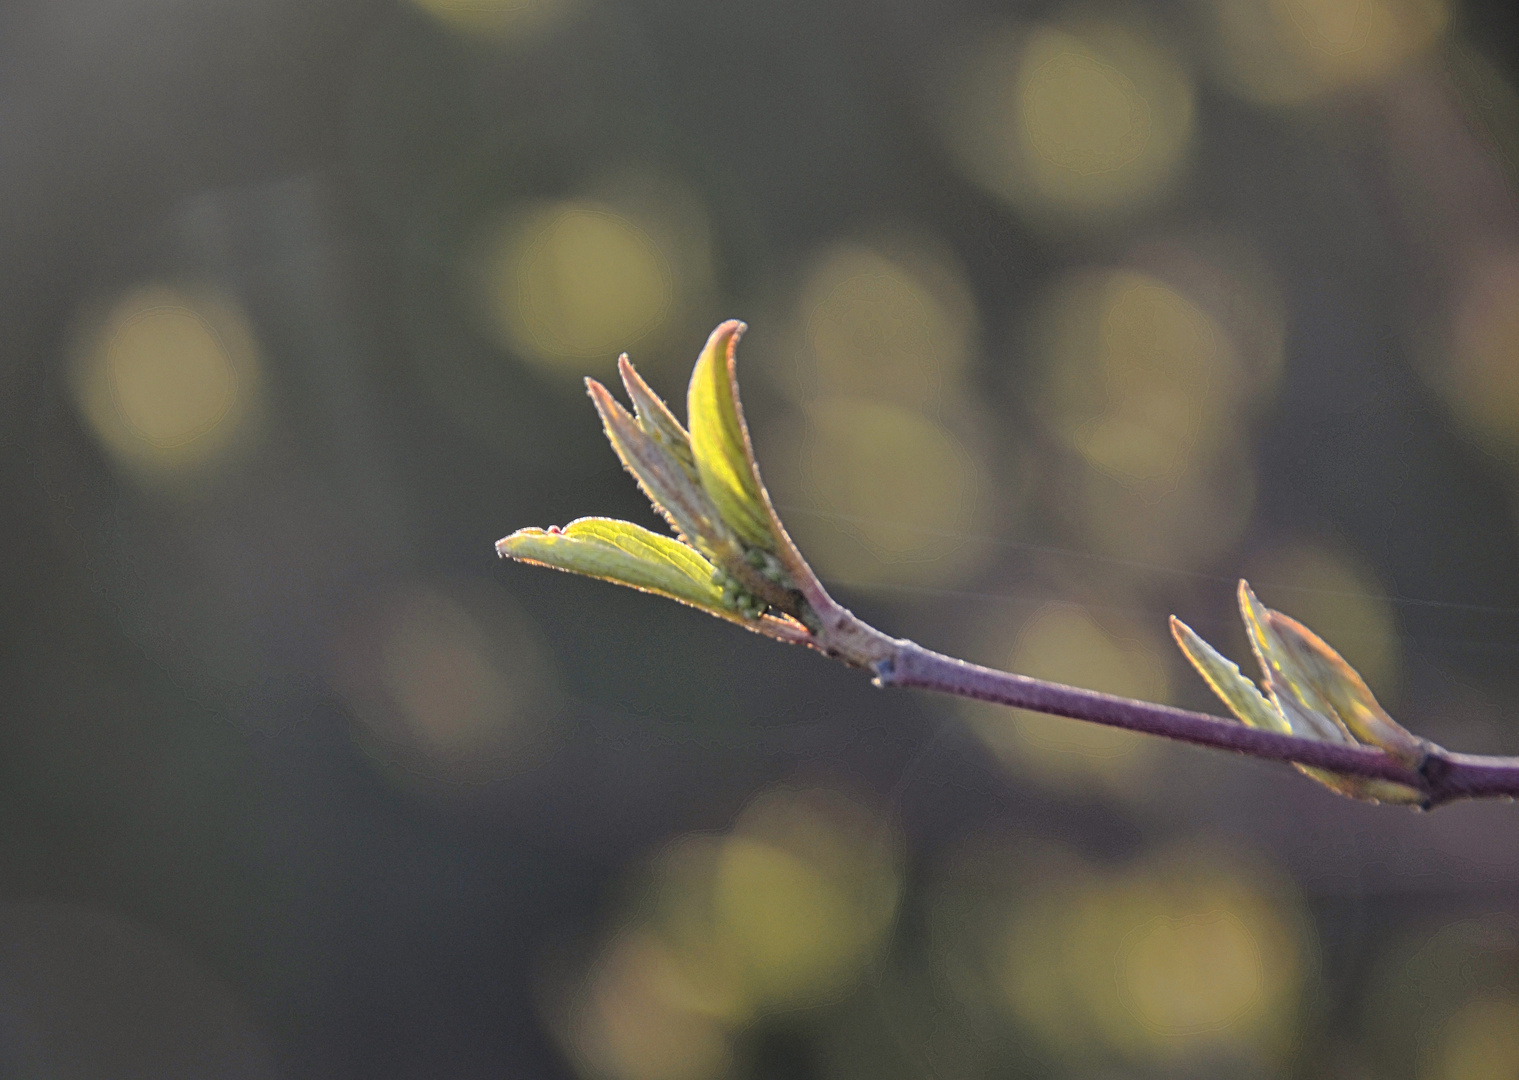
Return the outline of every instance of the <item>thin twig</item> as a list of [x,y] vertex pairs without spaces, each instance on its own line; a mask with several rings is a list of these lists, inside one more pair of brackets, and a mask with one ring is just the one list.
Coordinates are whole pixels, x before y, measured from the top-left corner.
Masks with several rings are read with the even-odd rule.
[[1425,809],[1464,799],[1519,796],[1519,758],[1455,754],[1433,744],[1417,769],[1404,764],[1385,752],[1369,747],[1307,739],[1247,726],[1215,716],[1085,690],[979,666],[928,650],[906,640],[897,640],[892,655],[872,663],[878,685],[926,689],[1141,732],[1266,759],[1318,767],[1341,774],[1397,782],[1425,793]]

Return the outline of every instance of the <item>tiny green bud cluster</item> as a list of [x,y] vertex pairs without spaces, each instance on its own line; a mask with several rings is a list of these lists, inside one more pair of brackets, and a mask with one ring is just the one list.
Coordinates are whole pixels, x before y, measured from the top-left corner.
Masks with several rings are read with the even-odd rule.
[[791,583],[780,561],[771,553],[759,548],[748,548],[745,553],[745,562],[756,570],[767,580],[773,583],[791,587]]
[[739,581],[720,567],[713,569],[711,581],[722,589],[722,600],[724,605],[731,610],[736,610],[747,619],[756,620],[764,614],[768,607],[766,602],[745,590]]

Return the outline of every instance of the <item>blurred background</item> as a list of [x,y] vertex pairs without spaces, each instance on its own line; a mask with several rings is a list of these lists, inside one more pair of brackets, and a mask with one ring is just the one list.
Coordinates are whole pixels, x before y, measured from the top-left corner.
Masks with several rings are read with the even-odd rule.
[[1174,611],[1240,662],[1249,658],[1232,604],[1238,576],[1338,647],[1407,727],[1461,751],[1519,754],[1519,10],[1504,0],[1103,0],[712,3],[654,0],[11,0],[0,27],[0,1074],[26,1078],[789,1080],[1298,1077],[1331,1080],[1515,1080],[1519,1075],[1519,810],[1462,804],[1428,815],[1345,802],[1283,768],[1054,720],[873,687],[860,675],[650,596],[496,560],[491,543],[512,529],[601,514],[657,523],[603,440],[580,379],[611,379],[622,349],[679,409],[695,352],[721,318],[748,320],[740,370],[761,464],[791,530],[836,594],[879,627],[970,659],[1128,695],[1219,711],[1165,633]]

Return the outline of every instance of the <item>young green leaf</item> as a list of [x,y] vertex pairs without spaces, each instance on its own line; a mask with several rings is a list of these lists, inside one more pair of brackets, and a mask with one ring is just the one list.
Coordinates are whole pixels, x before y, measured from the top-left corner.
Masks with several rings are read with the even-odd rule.
[[736,343],[746,327],[740,322],[731,319],[714,330],[697,361],[688,388],[688,418],[691,449],[703,487],[725,520],[745,543],[773,553],[780,549],[780,542],[771,530],[769,514],[738,397],[735,369]]
[[[1247,726],[1289,734],[1294,734],[1292,725],[1266,696],[1229,661],[1174,615],[1170,621],[1174,638],[1184,654],[1208,684],[1239,720]],[[1314,767],[1298,764],[1295,768],[1341,795],[1368,801],[1416,805],[1424,801],[1423,793],[1414,788],[1388,781],[1345,776]]]
[[1241,722],[1248,726],[1292,735],[1292,727],[1251,680],[1242,675],[1238,667],[1224,657],[1179,619],[1172,615],[1170,622],[1173,637],[1184,654],[1205,681]]
[[[759,611],[768,607],[792,616],[806,616],[806,605],[787,569],[777,557],[761,547],[745,545],[713,502],[697,470],[688,435],[658,396],[644,383],[625,356],[618,365],[638,415],[636,420],[596,380],[587,380],[588,391],[600,415],[610,443],[659,513],[667,519],[683,542],[695,548],[731,579],[735,603],[748,604]],[[771,535],[785,537],[777,524]]]
[[713,583],[714,566],[689,546],[626,521],[590,517],[578,519],[561,529],[526,528],[497,541],[498,553],[521,561],[578,573],[654,593],[720,614],[726,614],[721,587]]
[[782,641],[807,644],[812,638],[808,630],[796,620],[763,613],[764,604],[745,592],[735,590],[730,580],[694,549],[676,540],[621,520],[591,517],[578,519],[561,529],[525,528],[502,539],[495,544],[499,555],[527,563],[586,575],[676,600]]
[[661,445],[595,380],[586,379],[588,391],[602,420],[606,435],[614,450],[653,504],[685,541],[720,563],[741,554],[736,540],[696,478],[686,469],[678,458]]
[[1261,603],[1243,579],[1238,586],[1239,604],[1251,644],[1262,670],[1265,689],[1296,735],[1334,742],[1351,743],[1355,741],[1331,705],[1303,675],[1294,657],[1277,635],[1270,618],[1272,612]]
[[685,470],[693,483],[701,483],[692,452],[689,435],[662,400],[647,385],[637,372],[627,355],[623,353],[618,362],[619,374],[633,404],[639,425],[660,447],[668,452]]
[[1340,721],[1359,742],[1379,747],[1405,763],[1417,767],[1428,750],[1424,742],[1398,724],[1383,710],[1362,678],[1326,643],[1302,624],[1278,612],[1268,610],[1269,624],[1284,652],[1291,662],[1292,680],[1310,687],[1319,700],[1326,702]]

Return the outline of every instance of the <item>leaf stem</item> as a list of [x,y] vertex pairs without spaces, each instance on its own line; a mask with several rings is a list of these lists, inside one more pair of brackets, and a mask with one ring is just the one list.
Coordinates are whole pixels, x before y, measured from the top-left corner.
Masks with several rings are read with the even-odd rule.
[[899,640],[890,656],[872,663],[878,685],[926,689],[1126,729],[1265,759],[1314,766],[1347,775],[1385,780],[1413,787],[1426,795],[1424,809],[1463,799],[1519,796],[1519,758],[1456,754],[1431,744],[1422,763],[1416,769],[1375,748],[1301,738],[1253,727],[1214,716],[1058,684],[975,665]]

